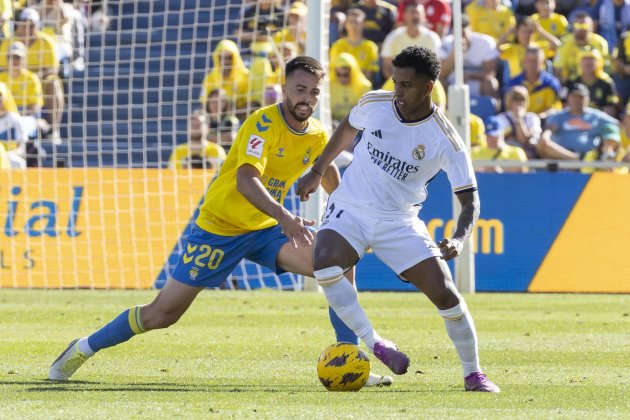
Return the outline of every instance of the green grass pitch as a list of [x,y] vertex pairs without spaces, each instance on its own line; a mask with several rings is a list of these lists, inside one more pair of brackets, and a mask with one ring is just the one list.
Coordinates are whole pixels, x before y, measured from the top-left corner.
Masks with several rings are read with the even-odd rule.
[[[362,293],[359,298],[379,333],[393,340],[410,355],[412,363],[408,374],[396,378],[393,387],[364,389],[357,393],[330,393],[318,382],[315,363],[321,350],[335,341],[327,316],[325,300],[321,294],[265,291],[244,292],[204,291],[182,320],[168,330],[149,332],[115,348],[105,350],[89,360],[67,384],[46,382],[48,367],[71,339],[90,333],[128,307],[152,300],[154,291],[40,291],[0,290],[0,418],[81,418],[375,418],[630,418],[630,295],[479,294],[466,297],[478,330],[482,366],[491,379],[503,389],[499,395],[464,393],[460,367],[439,315],[425,297],[416,293]],[[373,370],[384,373],[387,369],[372,357]]]

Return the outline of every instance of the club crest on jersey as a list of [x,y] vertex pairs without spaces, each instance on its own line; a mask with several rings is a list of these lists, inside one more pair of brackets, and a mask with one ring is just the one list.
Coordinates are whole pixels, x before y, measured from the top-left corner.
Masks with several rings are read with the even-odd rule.
[[422,160],[425,156],[425,146],[421,144],[420,144],[412,151],[412,155],[414,159],[418,160]]
[[309,163],[310,161],[312,149],[310,148],[308,148],[302,162],[305,165]]
[[264,147],[265,141],[264,139],[256,135],[251,135],[248,141],[246,152],[246,155],[252,156],[257,158],[261,158]]
[[193,267],[189,272],[189,276],[190,280],[195,281],[199,273],[199,268],[197,267]]

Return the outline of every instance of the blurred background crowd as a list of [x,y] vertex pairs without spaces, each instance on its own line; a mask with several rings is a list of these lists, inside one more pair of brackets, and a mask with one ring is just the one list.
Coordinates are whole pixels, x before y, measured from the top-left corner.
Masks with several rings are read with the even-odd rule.
[[[486,161],[503,160],[525,161],[540,159],[630,162],[630,0],[473,0],[462,5],[464,77],[471,96],[471,138],[473,158]],[[106,2],[46,0],[0,1],[0,168],[36,166],[42,142],[61,143],[68,75],[85,70],[85,34],[107,30],[111,22]],[[294,56],[305,53],[308,1],[261,0],[241,2],[238,24],[232,26],[229,36],[212,45],[210,63],[187,118],[187,141],[172,148],[168,165],[174,167],[217,167],[225,156],[243,119],[258,107],[282,101],[283,65]],[[334,125],[345,117],[363,94],[372,89],[394,89],[391,60],[405,47],[416,44],[435,50],[442,61],[442,72],[433,92],[434,103],[446,111],[448,86],[454,82],[454,54],[452,28],[453,5],[447,0],[333,0],[330,18],[330,106]],[[488,165],[479,171],[527,171],[527,167],[502,168]],[[611,171],[627,173],[628,167],[614,167]]]

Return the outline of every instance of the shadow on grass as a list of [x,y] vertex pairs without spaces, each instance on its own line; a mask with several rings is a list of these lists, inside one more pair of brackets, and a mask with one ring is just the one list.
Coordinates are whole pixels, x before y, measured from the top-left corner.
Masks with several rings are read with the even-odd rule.
[[[19,385],[26,386],[25,392],[83,392],[87,391],[98,392],[201,392],[224,393],[230,394],[244,392],[275,393],[326,393],[325,389],[281,385],[269,386],[251,384],[187,384],[163,382],[127,383],[108,383],[92,381],[74,381],[70,382],[52,381],[46,380],[18,381],[0,381],[0,385]],[[406,393],[412,394],[441,393],[461,392],[454,389],[445,389],[441,390],[429,389],[403,390],[394,388],[383,387],[373,390],[379,392]]]

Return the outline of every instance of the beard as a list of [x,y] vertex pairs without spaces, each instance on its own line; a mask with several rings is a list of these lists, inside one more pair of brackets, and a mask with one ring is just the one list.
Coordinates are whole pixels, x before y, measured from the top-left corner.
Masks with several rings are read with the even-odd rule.
[[[308,103],[300,102],[294,105],[291,101],[287,98],[286,102],[288,111],[292,116],[295,119],[300,122],[304,122],[308,120],[311,116],[313,114],[314,110]],[[299,115],[296,111],[298,106],[302,106],[303,105],[307,105],[310,109],[310,111],[306,117]]]

